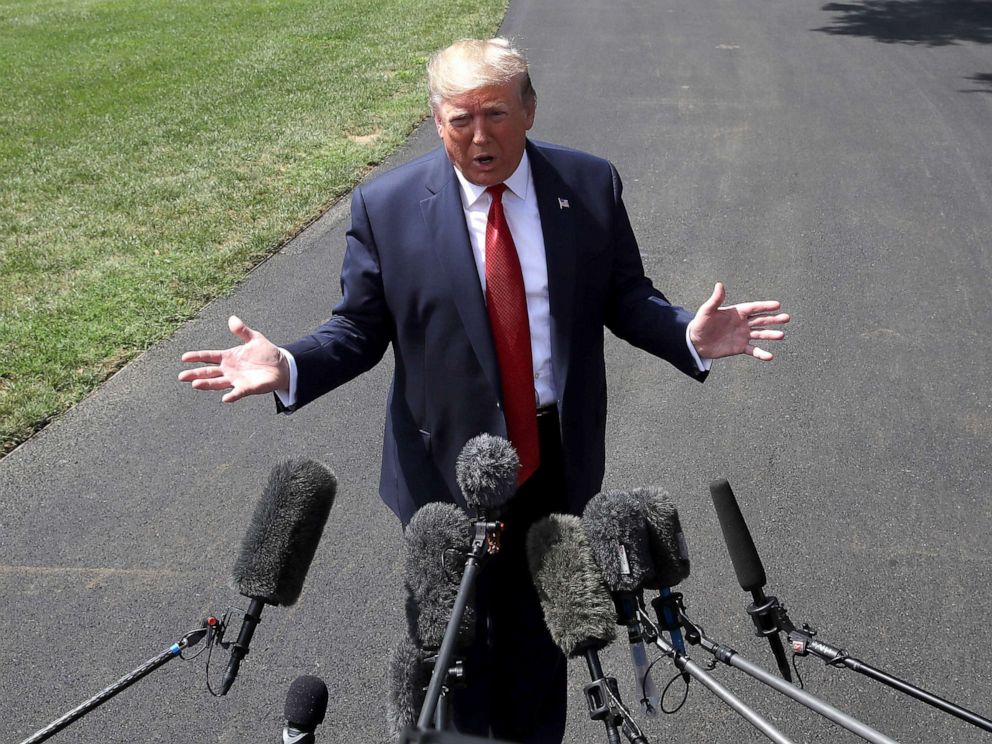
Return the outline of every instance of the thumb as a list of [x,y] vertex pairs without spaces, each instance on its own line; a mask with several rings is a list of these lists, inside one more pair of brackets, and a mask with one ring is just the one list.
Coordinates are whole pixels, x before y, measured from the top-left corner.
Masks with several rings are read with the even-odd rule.
[[721,306],[726,296],[725,288],[722,282],[717,282],[711,295],[703,304],[699,309],[698,313],[703,314],[712,313]]
[[254,335],[254,331],[247,326],[238,316],[231,315],[228,321],[228,326],[231,333],[239,337],[242,341],[247,342],[251,341]]

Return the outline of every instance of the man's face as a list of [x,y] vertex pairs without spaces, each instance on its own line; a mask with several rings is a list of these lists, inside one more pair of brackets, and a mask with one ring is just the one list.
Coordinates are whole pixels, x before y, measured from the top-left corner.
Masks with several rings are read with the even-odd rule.
[[478,185],[489,186],[501,183],[511,176],[519,164],[525,148],[526,132],[533,126],[536,105],[533,100],[526,104],[522,99],[519,81],[511,81],[502,85],[483,87],[443,101],[435,114],[435,124],[449,158],[454,165],[469,181]]

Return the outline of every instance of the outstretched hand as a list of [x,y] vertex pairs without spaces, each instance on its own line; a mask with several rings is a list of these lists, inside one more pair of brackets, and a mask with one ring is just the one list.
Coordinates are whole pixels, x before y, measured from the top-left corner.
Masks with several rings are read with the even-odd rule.
[[718,281],[711,296],[699,309],[689,325],[689,338],[700,357],[713,359],[741,354],[746,354],[762,361],[771,361],[774,355],[751,343],[755,341],[778,341],[784,338],[784,331],[766,328],[790,322],[790,315],[776,312],[782,307],[779,301],[767,301],[751,302],[722,307],[726,294],[724,284]]
[[230,390],[222,398],[223,402],[230,403],[247,396],[288,389],[290,380],[289,365],[277,347],[262,334],[250,328],[238,316],[230,316],[228,323],[230,331],[245,343],[223,350],[208,350],[185,352],[180,359],[184,362],[204,363],[209,365],[183,371],[177,378],[183,382],[191,382],[192,388],[199,390]]

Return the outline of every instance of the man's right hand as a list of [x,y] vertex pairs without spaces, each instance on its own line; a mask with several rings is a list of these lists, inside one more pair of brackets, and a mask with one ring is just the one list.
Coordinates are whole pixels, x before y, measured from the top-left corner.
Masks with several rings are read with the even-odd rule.
[[228,323],[230,331],[245,343],[223,350],[206,350],[187,352],[182,355],[181,361],[210,365],[187,370],[179,374],[178,379],[183,382],[191,382],[192,388],[199,390],[230,390],[222,398],[223,402],[230,403],[250,395],[269,393],[279,390],[288,390],[290,382],[289,364],[279,349],[260,333],[250,328],[238,317],[230,316]]

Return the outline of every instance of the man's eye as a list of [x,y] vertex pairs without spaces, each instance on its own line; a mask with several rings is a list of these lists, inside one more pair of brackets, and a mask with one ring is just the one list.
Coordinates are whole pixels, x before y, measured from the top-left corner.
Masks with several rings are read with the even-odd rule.
[[462,127],[468,124],[470,118],[466,117],[456,117],[450,120],[450,124],[455,127]]

